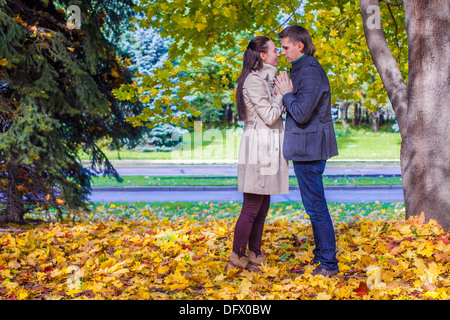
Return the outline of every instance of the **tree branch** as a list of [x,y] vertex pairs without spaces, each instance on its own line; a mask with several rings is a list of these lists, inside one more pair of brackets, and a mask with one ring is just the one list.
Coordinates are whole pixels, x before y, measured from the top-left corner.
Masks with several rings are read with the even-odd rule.
[[[220,33],[224,31],[226,31],[248,20],[252,19],[258,15],[261,14],[271,11],[273,8],[277,8],[280,3],[284,1],[282,1],[279,3],[274,5],[269,9],[265,11],[261,12],[259,12],[256,14],[248,17],[236,23],[235,24],[217,31],[211,32],[202,32],[208,35],[212,35]],[[301,0],[302,3],[303,0]]]
[[[274,29],[266,33],[264,36],[268,36],[268,35],[284,25],[290,20],[298,9],[302,4],[304,0],[300,0],[299,4],[298,5],[289,16],[287,19],[286,19]],[[209,70],[226,62],[232,59],[238,55],[243,53],[244,51],[241,50],[229,56],[224,60],[217,63],[208,67],[205,69],[205,73]],[[197,77],[191,85],[195,84],[196,82],[202,78],[203,74],[202,74],[198,77]]]
[[347,18],[343,20],[334,26],[330,28],[329,29],[326,35],[325,34],[325,38],[329,39],[328,38],[328,37],[331,31],[332,30],[336,29],[342,26],[345,22],[349,20],[349,18]]
[[399,61],[401,52],[401,48],[399,43],[398,34],[398,26],[393,13],[389,5],[387,6],[391,16],[393,23],[394,21],[395,28],[395,32],[396,44],[399,49],[399,54],[397,58],[397,61]]
[[[401,74],[399,67],[388,46],[381,24],[381,18],[378,0],[360,0],[360,6],[364,31],[368,47],[374,63],[377,69],[396,115],[402,138],[406,138],[407,130],[407,113],[408,99],[407,86]],[[379,20],[379,24],[372,22]],[[372,10],[377,7],[379,10]]]
[[386,0],[378,0],[379,2],[383,2],[391,6],[401,6],[403,4],[403,0],[402,0],[398,3],[393,3]]

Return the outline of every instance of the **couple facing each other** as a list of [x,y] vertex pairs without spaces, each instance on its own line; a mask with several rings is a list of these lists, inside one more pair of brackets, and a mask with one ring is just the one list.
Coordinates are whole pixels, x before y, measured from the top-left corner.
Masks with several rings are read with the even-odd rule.
[[[331,97],[330,86],[326,73],[314,56],[315,48],[308,32],[305,28],[296,25],[288,27],[278,34],[282,40],[282,53],[292,65],[290,71],[290,80],[286,72],[282,72],[276,77],[279,53],[273,41],[269,37],[257,36],[250,41],[244,54],[242,71],[237,81],[236,99],[239,117],[244,121],[244,129],[239,150],[238,173],[238,190],[243,193],[243,203],[240,215],[235,226],[232,252],[229,258],[226,268],[260,272],[259,266],[265,261],[265,256],[260,249],[265,220],[270,204],[270,194],[289,194],[289,177],[288,160],[292,161],[305,209],[310,218],[315,243],[314,258],[308,263],[317,265],[312,274],[321,274],[327,277],[334,276],[339,272],[336,256],[335,233],[324,194],[322,176],[327,159],[338,154],[336,141],[331,114]],[[282,115],[286,111],[285,129],[283,126]]]

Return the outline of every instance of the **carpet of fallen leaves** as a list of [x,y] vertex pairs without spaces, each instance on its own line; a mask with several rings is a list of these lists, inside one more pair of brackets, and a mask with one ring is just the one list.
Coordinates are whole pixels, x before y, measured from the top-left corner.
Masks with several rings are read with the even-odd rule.
[[[227,207],[216,207],[212,204],[205,204],[212,210],[200,209],[198,214],[183,214],[183,209],[171,216],[159,215],[161,207],[148,205],[137,208],[139,216],[114,215],[115,210],[126,212],[128,207],[112,205],[98,205],[93,211],[108,213],[102,217],[75,222],[48,222],[32,227],[9,226],[0,232],[0,299],[450,299],[450,236],[433,220],[425,223],[423,215],[404,221],[401,211],[397,217],[378,216],[365,211],[366,215],[356,214],[345,219],[337,218],[335,208],[332,214],[336,233],[340,274],[332,279],[311,275],[312,267],[307,264],[312,259],[313,237],[308,218],[301,210],[286,218],[282,212],[293,208],[280,206],[271,210],[265,228],[263,248],[268,260],[262,267],[262,275],[244,271],[238,278],[235,270],[223,271],[232,246],[233,230],[240,205],[234,205],[234,214],[226,215]],[[306,272],[299,276],[291,271],[300,267]]]

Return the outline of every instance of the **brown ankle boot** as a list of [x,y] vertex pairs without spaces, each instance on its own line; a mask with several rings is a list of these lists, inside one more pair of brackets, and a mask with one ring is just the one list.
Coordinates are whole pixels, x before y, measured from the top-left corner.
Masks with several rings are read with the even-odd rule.
[[245,256],[244,256],[240,258],[238,256],[235,252],[232,252],[229,257],[229,261],[225,269],[226,272],[229,269],[235,269],[235,268],[239,269],[239,273],[243,271],[246,268],[249,261],[249,258]]
[[257,273],[262,274],[262,272],[259,267],[260,267],[261,264],[265,262],[266,258],[266,256],[262,254],[257,257],[255,253],[251,251],[249,251],[249,261],[246,268],[250,271],[253,272]]

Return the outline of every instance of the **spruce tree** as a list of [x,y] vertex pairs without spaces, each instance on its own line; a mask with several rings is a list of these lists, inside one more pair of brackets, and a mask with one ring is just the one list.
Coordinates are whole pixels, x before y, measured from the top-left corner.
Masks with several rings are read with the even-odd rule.
[[[55,207],[61,214],[62,208],[73,209],[85,207],[91,188],[91,176],[102,173],[121,179],[98,145],[107,141],[113,148],[134,141],[140,136],[140,131],[127,123],[126,117],[141,113],[142,104],[121,102],[112,95],[112,90],[131,82],[132,77],[120,61],[114,41],[127,25],[127,21],[132,11],[132,0],[95,1],[91,0],[68,1],[64,0],[0,0],[0,220],[23,222],[24,215],[34,206]],[[73,28],[67,22],[68,15],[66,11],[69,5],[78,5],[81,13],[81,28]],[[80,158],[82,151],[90,156],[90,170],[83,167]]]

